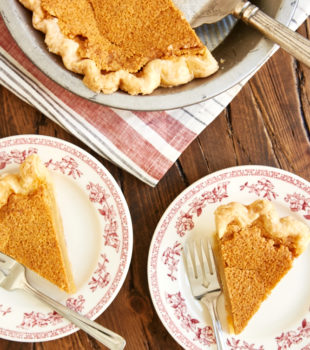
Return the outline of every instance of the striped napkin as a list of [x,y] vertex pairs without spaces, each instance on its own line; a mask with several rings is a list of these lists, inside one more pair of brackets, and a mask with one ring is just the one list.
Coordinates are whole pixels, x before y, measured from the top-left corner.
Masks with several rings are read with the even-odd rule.
[[[238,93],[250,77],[226,92],[210,100],[188,107],[169,111],[153,112],[139,112],[118,110],[102,106],[79,97],[66,90],[48,78],[35,66],[31,62],[18,47],[8,31],[1,17],[0,20],[0,83],[26,102],[32,105],[49,118],[74,135],[100,155],[152,186],[156,185],[192,141],[219,115]],[[291,24],[291,28],[295,30],[308,16],[310,12],[310,0],[300,0],[297,10]]]

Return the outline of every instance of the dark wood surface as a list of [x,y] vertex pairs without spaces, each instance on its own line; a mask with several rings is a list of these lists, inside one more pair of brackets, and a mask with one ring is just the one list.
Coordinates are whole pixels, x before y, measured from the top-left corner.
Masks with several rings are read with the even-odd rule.
[[[270,165],[290,171],[310,181],[310,70],[296,61],[280,49],[274,56],[250,81],[228,107],[187,149],[155,189],[150,187],[95,154],[77,139],[63,130],[36,110],[20,100],[4,88],[0,86],[0,137],[21,134],[39,134],[53,136],[69,141],[87,150],[103,163],[115,178],[122,190],[126,199],[132,216],[134,235],[134,247],[131,265],[125,282],[118,295],[111,305],[97,320],[101,324],[124,336],[127,341],[126,350],[138,350],[181,349],[162,325],[153,307],[147,284],[147,264],[148,250],[155,227],[167,207],[178,194],[195,181],[214,171],[236,165],[255,164]],[[74,334],[58,340],[40,343],[20,343],[0,340],[0,350],[29,350],[80,349],[95,350],[105,348],[80,330]],[[302,35],[310,37],[310,22],[309,20],[298,29]]]

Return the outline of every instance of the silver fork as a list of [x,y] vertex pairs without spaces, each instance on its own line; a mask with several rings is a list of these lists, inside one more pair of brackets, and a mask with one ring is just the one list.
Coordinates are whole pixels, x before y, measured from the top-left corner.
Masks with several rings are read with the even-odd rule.
[[12,258],[0,252],[0,287],[1,287],[9,291],[13,291],[17,289],[21,289],[30,294],[35,296],[50,306],[54,310],[62,316],[93,337],[110,349],[113,350],[121,350],[125,347],[126,343],[125,339],[95,322],[84,317],[52,299],[31,286],[28,282],[25,273],[25,267]]
[[190,241],[185,244],[183,248],[183,258],[188,278],[193,296],[198,300],[204,303],[208,308],[212,321],[215,336],[218,349],[221,350],[227,349],[224,342],[222,329],[219,319],[217,309],[217,301],[222,292],[218,277],[214,259],[213,251],[209,240],[205,239],[206,240]]

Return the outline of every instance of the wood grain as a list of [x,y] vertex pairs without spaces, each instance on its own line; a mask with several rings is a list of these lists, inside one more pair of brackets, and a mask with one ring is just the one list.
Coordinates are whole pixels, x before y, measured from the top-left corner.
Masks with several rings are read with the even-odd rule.
[[[259,164],[279,167],[293,172],[310,181],[310,70],[297,62],[284,51],[280,50],[268,62],[249,82],[232,102],[185,151],[156,188],[151,188],[95,154],[72,135],[70,135],[30,106],[20,100],[4,88],[0,88],[0,136],[4,137],[17,134],[38,134],[55,136],[81,146],[96,157],[112,174],[120,186],[125,196],[132,216],[134,233],[134,246],[131,266],[123,287],[111,305],[97,320],[101,324],[123,335],[127,341],[127,350],[160,350],[173,349],[177,350],[182,349],[167,332],[158,317],[151,302],[147,281],[147,265],[148,251],[153,233],[160,218],[172,200],[188,186],[202,177],[217,170],[237,165],[250,164]],[[0,350],[50,350],[59,349],[66,350],[79,349],[92,350],[105,349],[97,342],[80,331],[65,338],[49,342],[35,343],[22,343],[0,340]],[[298,31],[309,38],[310,24],[308,20]]]

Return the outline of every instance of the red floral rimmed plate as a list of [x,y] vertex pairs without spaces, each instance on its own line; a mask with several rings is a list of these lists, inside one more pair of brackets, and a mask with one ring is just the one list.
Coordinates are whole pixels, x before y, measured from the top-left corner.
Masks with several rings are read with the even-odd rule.
[[[23,135],[5,138],[0,140],[0,174],[17,171],[20,164],[30,154],[37,153],[50,171],[54,180],[56,199],[62,216],[67,247],[77,288],[76,294],[69,296],[31,271],[27,271],[30,282],[45,293],[76,311],[85,315],[89,318],[94,319],[100,315],[110,304],[116,296],[124,281],[130,264],[133,242],[131,219],[127,205],[121,191],[113,178],[100,162],[83,150],[67,142],[51,137],[31,135]],[[74,332],[78,329],[35,298],[27,295],[21,291],[10,292],[0,289],[0,337],[11,340],[27,342],[45,341],[62,337]]]
[[[193,350],[216,349],[215,340],[207,310],[193,298],[186,277],[181,255],[182,245],[187,238],[203,235],[212,235],[215,229],[213,213],[217,206],[233,201],[238,201],[244,204],[248,204],[257,199],[264,198],[272,201],[281,216],[293,215],[310,225],[310,184],[300,177],[279,169],[262,166],[241,166],[223,170],[207,176],[196,182],[179,195],[167,209],[156,228],[150,248],[148,262],[148,282],[154,306],[161,320],[168,331],[183,348]],[[310,248],[295,261],[293,267],[277,286],[252,319],[244,331],[238,336],[225,333],[226,346],[228,350],[310,350]],[[223,297],[220,304],[220,316],[225,328],[225,312]]]

